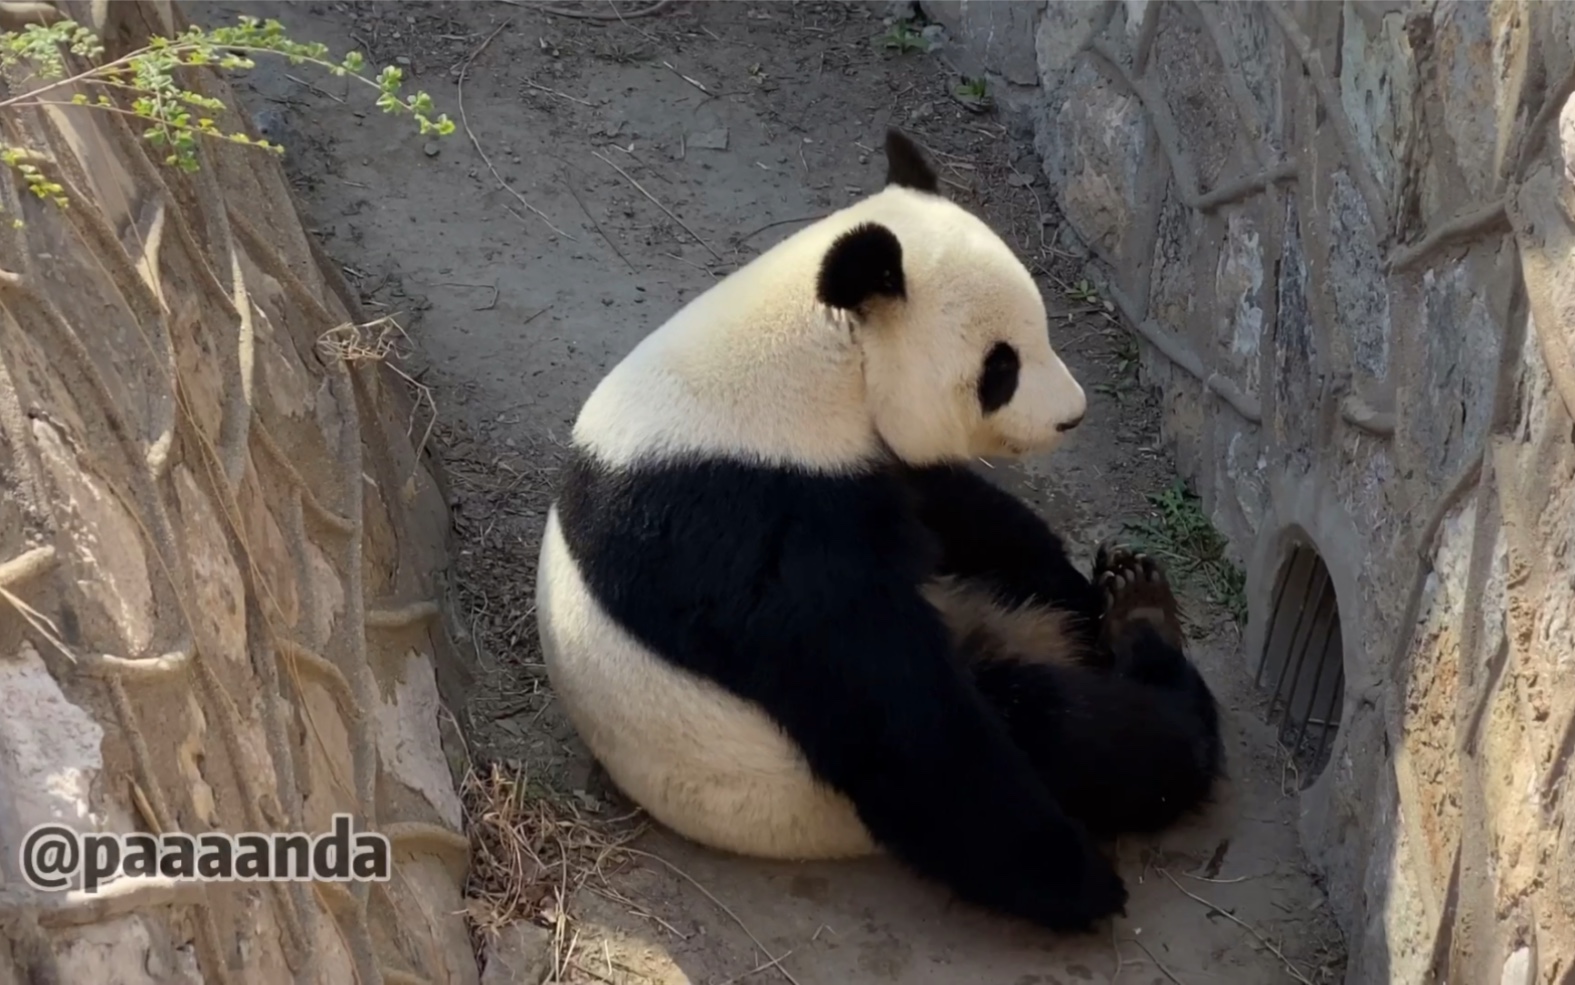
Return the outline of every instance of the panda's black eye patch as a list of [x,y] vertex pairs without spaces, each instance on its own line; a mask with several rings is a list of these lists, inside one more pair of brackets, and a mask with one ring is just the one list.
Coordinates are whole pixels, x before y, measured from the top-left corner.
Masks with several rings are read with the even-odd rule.
[[1019,382],[1020,358],[1014,347],[1004,342],[998,342],[986,354],[977,384],[978,397],[983,413],[987,415],[1008,404],[1015,394]]

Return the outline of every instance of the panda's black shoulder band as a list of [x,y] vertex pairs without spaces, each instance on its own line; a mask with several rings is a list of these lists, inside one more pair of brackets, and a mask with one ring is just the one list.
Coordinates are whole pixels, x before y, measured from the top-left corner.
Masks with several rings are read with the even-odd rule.
[[845,310],[856,310],[875,297],[902,298],[906,296],[902,246],[895,233],[883,225],[867,221],[843,233],[832,244],[822,261],[817,279],[817,297],[823,304]]

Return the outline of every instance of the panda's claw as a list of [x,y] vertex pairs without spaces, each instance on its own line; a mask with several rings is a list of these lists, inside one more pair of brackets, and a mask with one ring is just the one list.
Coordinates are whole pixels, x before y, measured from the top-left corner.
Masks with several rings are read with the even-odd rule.
[[1108,541],[1101,541],[1097,547],[1093,569],[1093,576],[1096,581],[1100,579],[1103,573],[1109,570],[1110,553],[1113,545]]
[[1120,566],[1120,560],[1125,552],[1123,548],[1111,541],[1102,541],[1096,551],[1092,574],[1093,580],[1097,582]]
[[1180,647],[1185,643],[1177,603],[1162,565],[1150,555],[1125,549],[1104,553],[1101,559],[1105,564],[1098,577],[1105,596],[1103,635],[1112,644],[1130,628],[1139,623],[1157,630],[1173,645]]

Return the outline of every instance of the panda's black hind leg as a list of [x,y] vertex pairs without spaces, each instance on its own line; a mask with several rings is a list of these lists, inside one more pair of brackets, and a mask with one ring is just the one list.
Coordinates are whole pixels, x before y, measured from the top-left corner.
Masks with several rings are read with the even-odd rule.
[[1104,616],[1100,624],[1101,644],[1113,662],[1100,668],[1030,659],[978,660],[971,663],[977,686],[1006,722],[1015,742],[1025,751],[1063,809],[1098,835],[1153,832],[1166,828],[1206,802],[1224,767],[1217,704],[1206,682],[1186,655],[1175,599],[1161,567],[1151,559],[1129,551],[1102,549],[1094,572],[1104,595]]

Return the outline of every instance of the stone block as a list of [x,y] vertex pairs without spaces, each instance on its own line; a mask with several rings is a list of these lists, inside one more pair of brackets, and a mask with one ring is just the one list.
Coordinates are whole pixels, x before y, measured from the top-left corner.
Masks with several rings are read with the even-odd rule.
[[1249,134],[1254,128],[1260,132],[1260,145],[1271,160],[1284,160],[1285,110],[1282,81],[1284,69],[1284,55],[1278,31],[1263,4],[1249,3],[1221,3],[1208,6],[1208,12],[1218,25],[1221,41],[1227,53],[1226,60],[1234,67],[1238,79],[1251,99],[1252,119],[1242,123],[1242,134]]
[[1446,482],[1481,453],[1491,416],[1503,331],[1489,312],[1481,277],[1474,277],[1464,264],[1428,271],[1422,276],[1422,373],[1406,416],[1407,438],[1421,450],[1429,478],[1437,485]]
[[1175,122],[1181,151],[1192,163],[1201,192],[1206,192],[1225,178],[1258,170],[1242,153],[1246,145],[1240,138],[1241,124],[1214,45],[1197,18],[1184,12],[1178,4],[1166,4],[1162,9],[1146,74],[1154,80],[1156,93],[1164,99]]
[[1530,947],[1523,946],[1518,948],[1505,960],[1500,980],[1500,985],[1534,985],[1536,973],[1535,959]]
[[1198,273],[1197,268],[1198,251],[1197,246],[1203,235],[1204,222],[1198,214],[1184,205],[1171,186],[1160,209],[1150,270],[1150,283],[1148,315],[1160,325],[1177,334],[1186,334],[1196,323]]
[[230,662],[234,666],[249,666],[250,660],[246,648],[246,599],[240,568],[229,551],[228,542],[217,511],[189,469],[182,463],[173,468],[179,513],[185,533],[184,547],[190,566],[198,607],[191,617],[207,626],[206,638],[217,651],[205,654],[208,658]]
[[957,66],[963,73],[972,76],[988,73],[1000,76],[1013,85],[1038,85],[1036,42],[1037,22],[1045,7],[1043,0],[927,0],[920,5],[930,19],[946,27],[949,34],[957,40],[962,55]]
[[76,930],[55,949],[61,980],[72,982],[113,982],[117,985],[204,985],[205,979],[197,965],[195,953],[189,946],[178,947],[166,928],[158,926],[141,914],[129,914],[110,921]]
[[283,503],[285,496],[270,497],[263,489],[258,472],[249,455],[237,496],[250,559],[265,586],[265,596],[262,602],[272,618],[293,629],[297,625],[300,615],[300,597],[298,592],[296,563],[282,526],[270,506],[270,502]]
[[1406,30],[1406,15],[1403,11],[1344,0],[1344,33],[1341,39],[1339,88],[1341,104],[1362,155],[1360,164],[1371,172],[1391,206],[1398,201],[1403,168],[1403,150],[1415,137],[1412,97],[1417,82],[1415,58]]
[[123,652],[139,653],[152,643],[154,631],[154,602],[146,553],[136,521],[114,489],[86,469],[61,432],[44,418],[32,421],[32,430],[42,467],[57,498],[56,516],[70,563],[69,576],[92,612],[80,606],[75,613],[76,621],[89,624],[65,633],[68,642],[81,635],[92,636],[99,625],[118,636]]
[[1401,739],[1409,769],[1414,778],[1415,803],[1406,805],[1416,812],[1415,824],[1424,841],[1415,848],[1425,854],[1430,871],[1447,873],[1460,846],[1462,768],[1455,725],[1461,697],[1462,645],[1467,614],[1476,603],[1469,593],[1471,550],[1478,516],[1474,499],[1443,522],[1424,594],[1417,629],[1404,663],[1404,696]]
[[1324,211],[1327,223],[1327,276],[1334,307],[1334,317],[1355,367],[1368,377],[1381,380],[1388,376],[1391,327],[1389,299],[1390,289],[1383,274],[1384,264],[1377,245],[1381,231],[1374,229],[1365,202],[1348,172],[1342,168],[1333,174]]
[[442,709],[431,659],[423,653],[409,651],[390,697],[378,705],[376,714],[378,748],[381,761],[395,779],[421,794],[446,824],[457,831],[463,827],[462,810],[440,742],[438,724]]
[[486,950],[486,962],[480,985],[541,985],[552,970],[552,933],[531,923],[515,922],[503,928],[496,939],[488,942]]
[[[1525,78],[1526,46],[1531,42],[1524,19],[1518,15],[1514,4],[1451,0],[1436,5],[1432,20],[1432,41],[1435,69],[1431,91],[1424,89],[1424,98],[1436,99],[1438,139],[1448,137],[1449,152],[1435,156],[1434,166],[1456,171],[1461,186],[1472,202],[1487,201],[1498,191],[1507,161],[1516,144],[1518,107]],[[1465,203],[1444,200],[1453,182],[1446,181],[1438,187],[1436,206],[1445,217]]]
[[1216,513],[1222,515],[1223,522],[1216,522],[1233,546],[1251,544],[1260,532],[1268,506],[1266,474],[1268,462],[1262,451],[1261,428],[1243,424],[1227,411],[1216,416]]
[[7,711],[0,719],[0,783],[21,831],[47,821],[61,822],[83,831],[97,829],[92,794],[104,766],[101,748],[105,733],[89,710],[73,702],[62,690],[35,648],[25,640],[18,651],[0,655],[0,694],[5,694]]
[[1347,429],[1337,438],[1338,444],[1328,452],[1326,461],[1331,463],[1331,480],[1336,494],[1347,513],[1363,532],[1368,551],[1362,558],[1362,574],[1376,582],[1381,581],[1392,562],[1393,547],[1400,528],[1399,520],[1404,514],[1403,488],[1399,482],[1399,472],[1387,443],[1355,429]]
[[1233,378],[1244,393],[1256,396],[1259,390],[1259,352],[1265,328],[1266,276],[1263,235],[1251,211],[1243,206],[1228,209],[1225,234],[1213,275],[1214,283],[1215,331],[1209,341],[1220,357],[1215,364],[1215,370]]
[[1117,88],[1083,59],[1074,69],[1058,93],[1058,101],[1047,107],[1048,120],[1037,128],[1036,145],[1063,214],[1095,252],[1118,271],[1131,271],[1148,258],[1134,253],[1146,248],[1150,187],[1147,167],[1151,138],[1138,98]]
[[1281,256],[1279,261],[1275,306],[1279,319],[1274,335],[1273,371],[1274,401],[1273,432],[1279,446],[1304,471],[1309,465],[1316,427],[1315,409],[1323,387],[1318,340],[1308,296],[1309,272],[1299,230],[1299,211],[1294,199],[1288,199]]
[[1038,82],[1044,89],[1044,98],[1047,103],[1056,103],[1059,88],[1072,71],[1085,57],[1081,51],[1106,16],[1102,4],[1084,2],[1080,0],[1050,0],[1042,5],[1043,11],[1034,34],[1035,53]]

